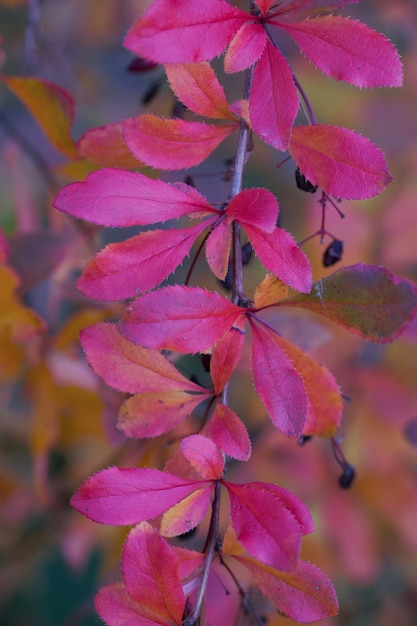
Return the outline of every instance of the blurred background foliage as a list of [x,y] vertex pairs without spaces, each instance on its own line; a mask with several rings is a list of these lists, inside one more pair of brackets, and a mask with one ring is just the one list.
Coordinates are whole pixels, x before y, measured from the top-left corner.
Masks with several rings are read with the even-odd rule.
[[[65,150],[54,149],[53,132],[46,133],[6,84],[0,85],[0,225],[6,236],[0,242],[0,624],[11,626],[91,626],[99,623],[92,601],[99,586],[119,577],[119,555],[125,531],[95,525],[72,511],[67,501],[78,484],[88,475],[111,464],[163,467],[173,448],[175,437],[194,428],[198,415],[168,435],[149,441],[126,440],[114,427],[122,395],[105,388],[87,367],[78,344],[78,330],[99,320],[118,318],[122,305],[91,302],[78,293],[74,282],[88,259],[106,242],[126,236],[69,219],[50,208],[53,197],[61,186],[104,163],[81,156],[68,138]],[[390,346],[368,344],[306,314],[269,313],[279,331],[331,368],[347,399],[340,439],[345,456],[356,468],[357,478],[350,490],[342,490],[330,442],[312,440],[301,446],[286,440],[274,430],[249,382],[249,358],[243,360],[232,386],[232,402],[252,433],[254,450],[250,463],[230,466],[230,478],[236,481],[267,480],[289,487],[311,507],[317,531],[304,542],[304,558],[317,564],[333,579],[340,597],[341,615],[321,623],[325,626],[414,626],[417,622],[417,453],[414,421],[417,417],[417,323]],[[417,114],[417,8],[414,0],[368,0],[343,11],[391,37],[404,59],[405,88],[362,91],[324,78],[283,40],[282,45],[321,122],[347,126],[373,139],[384,151],[395,180],[382,195],[372,201],[343,203],[344,220],[331,208],[326,215],[326,229],[344,243],[343,265],[361,262],[385,265],[398,275],[417,280]],[[133,56],[121,46],[124,34],[150,2],[135,0],[0,0],[0,68],[4,75],[43,78],[71,93],[75,106],[72,137],[76,142],[86,131],[150,110],[161,115],[172,115],[175,104],[160,67],[141,73],[128,71]],[[269,187],[279,198],[282,224],[301,242],[320,228],[321,212],[316,196],[296,188],[292,162],[276,167],[283,157],[257,141],[246,171],[245,185]],[[194,184],[214,202],[224,200],[229,185],[223,179],[235,146],[232,140],[219,148],[204,166],[191,172]],[[316,279],[336,269],[322,267],[323,252],[331,240],[314,237],[303,247],[312,260]],[[222,291],[201,260],[193,277],[194,282]],[[204,372],[197,358],[186,357],[177,366],[204,381]],[[254,259],[245,270],[249,294],[263,276]],[[231,98],[240,98],[243,77],[238,76],[224,85]],[[264,607],[269,626],[279,626],[289,621]],[[47,101],[40,109],[53,129],[57,123]],[[198,548],[204,528],[184,544]],[[184,172],[162,176],[167,180],[184,180]],[[242,611],[234,620],[241,626],[250,623]],[[214,63],[222,80],[221,63]]]

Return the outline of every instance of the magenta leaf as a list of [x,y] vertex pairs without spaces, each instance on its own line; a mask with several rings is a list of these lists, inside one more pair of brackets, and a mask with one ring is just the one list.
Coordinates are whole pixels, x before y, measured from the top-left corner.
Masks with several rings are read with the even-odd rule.
[[170,349],[185,353],[192,353],[207,349],[222,337],[239,319],[245,315],[245,310],[232,303],[218,294],[199,288],[191,288],[180,286],[169,286],[154,292],[145,294],[130,305],[119,325],[120,332],[133,342],[146,347],[160,349]]
[[88,362],[96,374],[102,378],[110,386],[120,391],[131,393],[158,393],[162,388],[165,392],[174,391],[181,391],[204,392],[201,387],[186,378],[159,352],[140,347],[128,341],[120,334],[115,325],[108,323],[99,323],[81,331],[80,338]]
[[193,466],[204,479],[215,480],[220,479],[223,473],[225,461],[224,456],[215,443],[210,439],[202,435],[190,435],[182,440],[181,445],[181,449],[183,453]]
[[304,54],[321,70],[327,75],[337,80],[342,80],[359,87],[381,87],[386,86],[397,87],[402,85],[402,66],[399,55],[390,41],[382,35],[372,30],[363,23],[340,16],[328,15],[306,20],[299,22],[283,22],[278,25],[288,32],[294,39]]
[[369,198],[379,194],[392,180],[382,151],[368,139],[348,129],[319,124],[314,125],[298,126],[293,129],[289,150],[303,175],[314,185],[320,186],[327,194],[342,198],[353,200],[359,200]]
[[244,332],[237,328],[232,327],[224,336],[217,341],[213,347],[210,363],[210,374],[213,382],[215,393],[219,395],[232,375],[238,365],[244,341]]
[[239,485],[224,482],[231,501],[231,514],[232,522],[238,540],[250,554],[264,563],[286,571],[292,570],[295,566],[299,555],[301,536],[301,530],[297,520],[288,509],[285,504],[266,483],[251,483]]
[[77,283],[79,290],[92,299],[107,301],[121,300],[134,297],[139,293],[148,291],[156,287],[173,272],[189,253],[194,242],[201,232],[209,226],[210,221],[205,221],[190,228],[147,231],[121,242],[109,244],[89,262]]
[[408,280],[396,277],[383,267],[359,264],[343,268],[335,273],[316,282],[310,294],[296,296],[284,303],[287,305],[305,308],[328,318],[355,334],[372,341],[382,343],[393,341],[407,326],[417,312],[417,286]]
[[254,189],[245,189],[235,196],[230,202],[226,209],[226,215],[229,221],[235,220],[243,225],[249,225],[267,233],[274,232],[278,218],[279,207],[275,196],[269,190],[261,188]]
[[71,498],[71,504],[77,511],[93,521],[116,526],[123,525],[131,525],[154,518],[176,504],[195,490],[202,486],[200,482],[185,479],[154,469],[126,468],[111,467],[97,473],[86,480]]
[[299,106],[299,102],[291,70],[286,59],[278,49],[268,42],[262,55],[256,65],[250,95],[249,104],[250,118],[254,131],[268,144],[279,150],[284,151],[288,148],[291,133],[291,129],[297,114]]
[[181,624],[186,600],[182,588],[179,572],[178,559],[172,547],[159,534],[154,527],[143,521],[139,526],[130,531],[123,548],[122,559],[122,573],[126,590],[132,600],[148,614],[152,613],[160,623],[165,623]]
[[[149,626],[172,626],[172,622],[166,620],[162,621],[144,607],[139,605],[128,594],[123,584],[117,583],[100,588],[95,598],[95,604],[97,612],[108,626]],[[180,626],[181,622],[177,622],[178,626]]]
[[258,327],[250,320],[253,336],[252,360],[253,376],[256,390],[263,401],[273,423],[282,433],[291,438],[298,438],[302,433],[306,422],[308,406],[308,399],[302,378],[286,354],[269,333]]
[[268,41],[266,33],[262,25],[258,23],[247,22],[243,24],[232,40],[224,58],[224,67],[226,72],[230,73],[242,71],[252,66],[259,58],[262,54]]
[[174,219],[193,212],[212,212],[213,210],[205,198],[192,187],[185,185],[177,186],[168,184],[162,181],[149,178],[138,172],[131,172],[118,169],[101,169],[88,175],[85,181],[73,183],[63,188],[54,201],[54,207],[75,217],[100,225],[122,227],[134,225],[147,225]]
[[251,453],[251,442],[246,427],[234,411],[225,405],[218,403],[215,408],[210,419],[209,432],[212,439],[227,455],[235,459],[243,461],[249,460]]
[[208,483],[202,488],[196,490],[177,504],[164,513],[161,522],[160,532],[163,536],[170,537],[178,536],[188,532],[197,526],[205,516],[210,506],[211,497],[213,489],[213,483]]
[[310,264],[307,257],[288,232],[281,228],[277,227],[270,233],[263,232],[257,228],[248,225],[244,225],[244,229],[250,241],[257,256],[266,269],[273,273],[285,283],[294,289],[303,293],[310,292],[312,284],[312,272]]
[[194,0],[155,0],[144,15],[135,23],[126,36],[124,43],[125,47],[141,57],[161,63],[190,63],[209,60],[221,54],[242,24],[248,20],[249,15],[221,0],[200,0],[197,5]]

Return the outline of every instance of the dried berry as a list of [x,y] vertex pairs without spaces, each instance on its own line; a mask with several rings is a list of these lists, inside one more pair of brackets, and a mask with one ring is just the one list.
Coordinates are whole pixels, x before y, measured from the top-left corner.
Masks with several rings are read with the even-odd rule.
[[343,253],[344,247],[344,243],[340,240],[334,239],[329,245],[324,252],[322,261],[324,267],[329,267],[341,260]]
[[309,193],[315,193],[318,187],[317,185],[313,185],[309,180],[307,180],[298,167],[295,171],[295,176],[297,187],[302,190]]

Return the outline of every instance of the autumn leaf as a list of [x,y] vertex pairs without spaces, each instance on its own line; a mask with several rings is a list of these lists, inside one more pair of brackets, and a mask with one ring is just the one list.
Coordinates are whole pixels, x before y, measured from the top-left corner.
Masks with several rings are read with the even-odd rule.
[[298,295],[286,301],[285,305],[305,308],[326,317],[362,338],[376,342],[385,343],[393,340],[405,329],[415,315],[417,308],[417,287],[407,279],[398,278],[382,267],[362,264],[343,268],[331,275],[316,282],[310,294]]
[[320,186],[327,194],[351,200],[360,200],[373,197],[381,192],[392,180],[382,151],[368,139],[348,129],[320,124],[314,125],[298,126],[293,129],[289,150],[303,175],[314,185]]
[[123,140],[121,123],[114,123],[105,126],[93,128],[84,133],[77,142],[77,149],[80,155],[95,165],[108,168],[117,167],[129,170],[135,170],[144,166],[130,151]]
[[229,456],[238,460],[245,461],[249,460],[251,453],[251,442],[246,427],[240,419],[232,409],[224,404],[218,403],[214,409],[210,419],[209,428],[210,435],[215,444],[225,452]]

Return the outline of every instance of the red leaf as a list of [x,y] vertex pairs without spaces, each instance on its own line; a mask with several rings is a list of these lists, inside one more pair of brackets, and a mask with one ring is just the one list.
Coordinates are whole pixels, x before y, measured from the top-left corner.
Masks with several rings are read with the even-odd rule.
[[224,68],[227,73],[231,73],[243,71],[256,63],[263,52],[268,41],[266,33],[263,27],[260,23],[247,22],[241,26],[239,30],[234,36],[231,42],[224,58]]
[[302,307],[325,316],[354,334],[375,342],[385,343],[393,340],[407,327],[417,310],[417,287],[409,281],[392,275],[388,270],[379,266],[370,266],[360,264],[343,268],[335,273],[316,282],[310,294],[298,295],[290,300],[286,301],[285,305]]
[[[96,611],[108,626],[133,626],[154,626],[159,625],[170,626],[168,622],[155,621],[156,617],[151,613],[131,599],[123,585],[119,583],[100,588],[95,598]],[[180,626],[181,622],[177,623]]]
[[216,125],[212,125],[200,122],[185,121],[181,119],[168,119],[160,118],[151,114],[144,114],[139,117],[128,119],[123,122],[123,137],[131,152],[139,159],[151,167],[166,170],[177,170],[197,165],[207,158],[228,135],[238,128],[238,122]]
[[313,622],[336,615],[338,611],[338,604],[335,591],[329,579],[317,568],[309,563],[298,561],[294,570],[289,572],[284,572],[269,566],[264,565],[249,557],[241,556],[235,556],[239,561],[250,571],[263,594],[274,604],[283,615],[297,622],[308,623]]
[[276,227],[272,233],[265,233],[256,228],[246,225],[245,224],[244,229],[250,241],[257,256],[265,268],[281,279],[286,284],[294,289],[303,293],[310,292],[312,284],[312,270],[308,259],[289,233],[283,229]]
[[159,392],[154,391],[134,395],[123,404],[119,412],[118,428],[124,432],[126,436],[133,438],[152,438],[168,432],[185,420],[200,403],[205,399],[205,395],[191,395],[183,391],[165,391],[162,386]]
[[272,233],[275,229],[278,218],[279,207],[275,196],[270,191],[262,188],[258,189],[246,189],[241,192],[232,199],[226,209],[226,216],[230,222],[234,220],[243,225],[249,225],[267,233]]
[[171,185],[159,180],[151,179],[138,172],[129,172],[118,169],[103,169],[90,174],[85,181],[73,183],[63,188],[55,199],[53,206],[60,210],[87,221],[106,226],[116,226],[147,225],[173,219],[194,212],[202,213],[214,211],[206,199],[193,188],[187,185]]
[[133,26],[128,33],[124,41],[124,46],[139,56],[161,63],[190,63],[209,60],[221,54],[241,25],[248,20],[248,14],[241,11],[220,0],[199,0],[198,5],[192,0],[155,0],[144,15]]
[[198,288],[191,288],[180,286],[169,286],[154,292],[145,294],[130,305],[119,326],[123,335],[137,344],[152,348],[163,349],[171,349],[182,353],[195,352],[207,349],[217,341],[245,314],[245,310],[235,305],[220,295]]
[[160,624],[166,623],[182,624],[182,618],[186,600],[183,592],[179,574],[178,560],[172,547],[159,534],[152,526],[144,522],[129,533],[123,548],[122,561],[122,568],[123,578],[127,593],[136,603],[146,611],[153,614]]
[[224,280],[228,270],[232,235],[230,227],[226,220],[223,219],[217,223],[208,236],[206,241],[205,250],[206,259],[209,266],[214,275],[220,280]]
[[238,365],[244,340],[244,333],[240,330],[236,328],[231,328],[224,336],[217,341],[213,347],[210,363],[210,373],[214,386],[215,394],[219,395],[230,378]]
[[162,518],[160,531],[163,536],[170,537],[178,536],[188,532],[197,526],[205,516],[210,505],[211,495],[213,488],[213,483],[201,489],[195,491],[165,513]]
[[202,435],[192,435],[183,439],[181,443],[181,449],[183,453],[193,466],[204,479],[216,480],[221,478],[224,470],[224,456],[217,446],[213,441]]
[[308,401],[303,381],[301,377],[287,356],[267,332],[256,327],[250,319],[253,336],[252,362],[254,382],[256,390],[266,406],[269,415],[273,423],[282,433],[291,438],[297,438],[302,434],[307,417]]
[[290,342],[279,336],[272,336],[278,345],[283,349],[302,378],[307,392],[308,404],[307,421],[302,434],[325,437],[333,436],[340,424],[343,411],[343,402],[338,384],[329,370],[324,366],[319,364],[307,354]]
[[167,510],[201,486],[201,482],[183,479],[168,473],[153,469],[125,468],[111,467],[97,473],[86,480],[71,498],[71,505],[79,512],[95,522],[117,526],[122,525],[132,525],[153,518]]
[[251,453],[251,442],[246,427],[236,414],[228,407],[222,404],[218,403],[215,408],[210,419],[209,430],[210,435],[215,444],[221,448],[227,455],[235,459],[243,461],[249,460]]
[[77,283],[79,290],[92,299],[105,301],[120,300],[134,297],[140,292],[146,292],[156,287],[173,272],[189,253],[194,242],[201,232],[208,227],[209,222],[203,222],[191,228],[147,231],[127,240],[108,245],[89,262]]
[[219,82],[215,73],[211,66],[206,61],[201,63],[183,64],[170,64],[165,66],[166,74],[171,88],[179,100],[187,107],[196,114],[210,118],[235,120],[234,115],[230,112],[223,88]]
[[266,483],[251,483],[239,485],[224,482],[231,501],[231,513],[232,523],[239,541],[250,554],[264,563],[286,571],[291,570],[295,567],[300,548],[301,537],[300,526],[292,514]]
[[327,75],[338,80],[342,80],[359,87],[397,87],[402,85],[402,66],[399,55],[390,41],[382,35],[372,30],[363,23],[340,16],[328,15],[297,22],[283,22],[278,25],[288,32],[295,40],[304,54],[321,70]]
[[325,192],[338,198],[355,199],[363,199],[370,198],[380,193],[392,180],[381,150],[368,139],[348,129],[318,124],[316,125],[298,126],[293,129],[289,150],[302,173],[312,184],[320,186]]
[[291,134],[291,130],[299,108],[299,102],[291,70],[285,58],[277,48],[268,42],[263,53],[255,67],[249,102],[250,117],[253,129],[266,143],[281,151],[287,150]]
[[136,159],[127,147],[122,137],[121,123],[115,123],[104,126],[91,129],[84,133],[77,143],[77,147],[79,154],[92,163],[101,167],[131,169],[135,170],[144,165]]
[[137,346],[126,340],[118,331],[115,325],[107,323],[99,323],[81,331],[80,339],[88,361],[95,373],[102,378],[110,386],[120,391],[131,393],[158,393],[162,388],[165,392],[174,391],[181,391],[204,392],[201,387],[185,378],[163,355],[158,352]]

